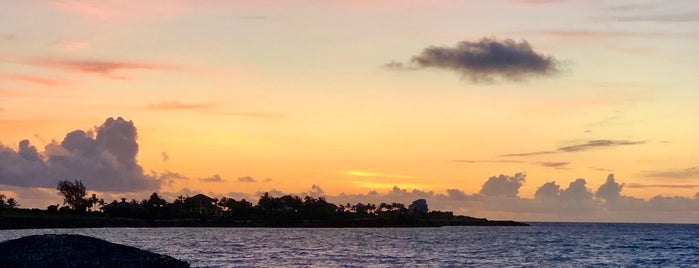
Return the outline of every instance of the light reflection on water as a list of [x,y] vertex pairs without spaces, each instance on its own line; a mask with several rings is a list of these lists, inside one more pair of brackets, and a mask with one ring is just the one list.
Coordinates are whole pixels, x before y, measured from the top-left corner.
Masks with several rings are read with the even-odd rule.
[[453,267],[476,266],[499,267],[518,266],[676,266],[699,267],[699,225],[638,224],[558,224],[541,223],[528,227],[464,227],[418,228],[294,229],[286,228],[119,228],[0,230],[0,241],[17,238],[32,234],[55,233],[65,234],[70,233],[88,235],[116,243],[128,245],[186,260],[195,267],[382,267]]

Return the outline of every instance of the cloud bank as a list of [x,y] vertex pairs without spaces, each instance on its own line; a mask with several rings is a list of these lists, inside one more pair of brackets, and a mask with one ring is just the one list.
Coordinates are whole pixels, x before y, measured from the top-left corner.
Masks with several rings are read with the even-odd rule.
[[532,75],[549,76],[559,72],[557,61],[553,57],[537,53],[526,40],[517,42],[511,39],[499,40],[492,38],[484,38],[476,42],[464,41],[458,43],[453,47],[441,47],[433,46],[426,48],[419,54],[412,57],[409,64],[405,64],[395,61],[385,64],[385,68],[397,70],[413,70],[429,68],[443,69],[457,72],[463,77],[469,79],[473,82],[504,80],[518,81]]
[[99,191],[113,191],[130,192],[146,190],[157,190],[162,182],[152,175],[146,175],[136,159],[139,147],[136,141],[137,137],[137,130],[132,121],[126,121],[120,117],[116,119],[109,118],[100,126],[88,131],[76,130],[68,133],[60,143],[54,141],[46,146],[44,152],[40,152],[27,139],[19,142],[17,150],[0,145],[0,185],[54,188],[58,180],[67,179],[80,179],[89,189]]

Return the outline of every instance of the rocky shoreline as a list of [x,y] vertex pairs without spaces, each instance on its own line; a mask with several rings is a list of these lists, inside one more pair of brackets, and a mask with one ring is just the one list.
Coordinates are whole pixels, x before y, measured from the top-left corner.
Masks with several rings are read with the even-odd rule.
[[117,244],[91,237],[79,235],[61,235],[47,234],[28,236],[0,243],[0,266],[5,267],[170,267],[179,268],[190,267],[188,263],[169,256],[154,253],[128,246]]

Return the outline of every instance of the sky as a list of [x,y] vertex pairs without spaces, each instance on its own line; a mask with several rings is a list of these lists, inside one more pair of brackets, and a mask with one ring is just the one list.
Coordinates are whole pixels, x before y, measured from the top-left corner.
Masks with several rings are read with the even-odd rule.
[[262,192],[324,196],[331,202],[405,202],[425,197],[431,208],[480,217],[534,221],[699,222],[699,26],[699,1],[579,0],[407,1],[388,0],[200,1],[176,0],[129,1],[31,0],[0,0],[0,193],[16,198],[22,207],[41,207],[62,202],[54,187],[59,179],[78,179],[108,201],[122,197],[144,199],[155,191],[168,198],[199,193],[256,200]]

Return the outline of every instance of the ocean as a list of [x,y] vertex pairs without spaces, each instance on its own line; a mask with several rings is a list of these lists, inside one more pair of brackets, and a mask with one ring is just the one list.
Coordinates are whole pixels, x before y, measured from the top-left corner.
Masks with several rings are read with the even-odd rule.
[[18,238],[26,235],[50,233],[59,234],[82,234],[163,254],[187,261],[194,267],[591,267],[620,267],[699,267],[699,224],[632,224],[610,223],[533,223],[527,227],[467,227],[415,228],[320,228],[316,229],[292,228],[107,228],[0,230],[0,241]]

